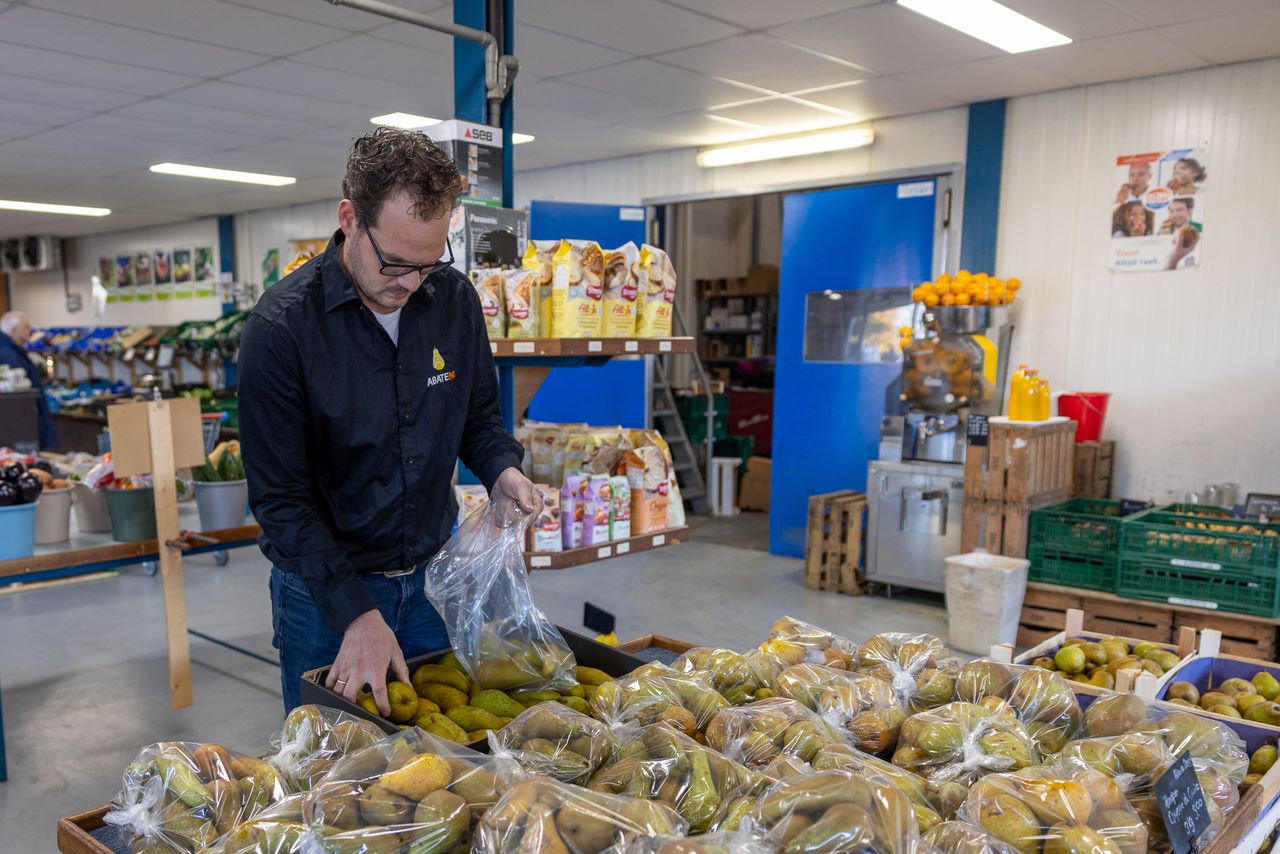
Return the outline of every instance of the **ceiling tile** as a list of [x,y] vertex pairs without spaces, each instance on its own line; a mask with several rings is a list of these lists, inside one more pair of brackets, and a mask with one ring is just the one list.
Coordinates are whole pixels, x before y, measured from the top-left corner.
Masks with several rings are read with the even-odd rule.
[[[1242,12],[1277,6],[1276,0],[1215,0],[1208,2],[1201,0],[1116,0],[1116,4],[1126,10],[1147,25],[1156,26],[1217,17]],[[1273,31],[1273,43],[1280,43]]]
[[628,0],[624,2],[601,2],[597,0],[521,0],[517,7],[517,17],[522,22],[597,44],[642,55],[662,52],[711,41],[742,31],[738,27],[654,0]]
[[100,114],[71,124],[66,127],[87,134],[105,133],[126,137],[131,136],[156,142],[168,143],[173,150],[171,159],[182,161],[183,147],[188,144],[196,145],[203,149],[209,148],[218,149],[236,147],[265,140],[265,136],[261,134],[242,133],[190,126],[183,122],[154,121],[117,114]]
[[[257,115],[225,109],[218,109],[167,99],[150,99],[114,111],[113,115],[158,122],[175,123],[195,128],[208,128],[216,131],[222,130],[265,138],[291,136],[318,129],[328,117],[323,114],[317,114],[318,123],[310,124],[279,118]],[[174,98],[182,99],[186,93],[178,93]]]
[[785,39],[858,64],[884,74],[957,63],[999,55],[1004,52],[994,47],[891,3],[887,3],[852,10],[839,14],[775,28],[770,32]]
[[1122,80],[1201,67],[1206,64],[1202,59],[1174,44],[1154,31],[1146,30],[1132,33],[1101,38],[1048,48],[1020,55],[1026,63],[1083,84]]
[[[370,30],[364,34],[410,47],[444,53],[452,57],[453,37],[432,29],[397,21],[389,21],[380,18],[380,25]],[[434,19],[445,23],[452,19],[447,9],[441,9],[430,15]]]
[[673,146],[688,146],[707,145],[740,140],[754,136],[766,135],[766,131],[760,127],[750,128],[714,120],[703,111],[692,111],[639,122],[626,122],[626,126],[650,131],[668,138]]
[[[93,157],[96,150],[102,150],[140,155],[152,163],[174,159],[175,147],[172,142],[134,136],[123,136],[99,131],[88,137],[83,129],[67,126],[41,132],[29,138],[31,142],[39,143],[45,141],[63,146],[82,148],[86,157]],[[216,149],[209,145],[186,144],[181,147],[183,155],[192,159],[212,154]]]
[[1003,4],[1026,16],[1075,40],[1081,40],[1131,31],[1144,28],[1143,23],[1108,0],[1072,0],[1066,3],[1055,0],[1000,0]]
[[369,111],[366,107],[321,100],[279,91],[271,91],[253,86],[243,86],[223,81],[210,81],[185,89],[173,96],[184,103],[229,110],[237,110],[262,116],[275,117],[297,121],[331,123],[359,118],[367,122]]
[[834,61],[777,38],[758,34],[748,34],[728,38],[706,45],[660,55],[661,61],[710,75],[716,75],[777,92],[786,92],[846,82],[870,76],[868,72],[841,61]]
[[520,125],[527,125],[526,120],[537,111],[578,117],[608,123],[647,118],[673,113],[679,110],[554,80],[540,81],[517,88],[515,94],[515,114]]
[[668,2],[752,29],[760,29],[815,17],[881,2],[881,0],[789,0],[783,3],[776,0],[734,0],[730,3],[721,3],[722,8],[712,11],[712,5],[705,0],[668,0]]
[[337,194],[349,147],[314,147],[300,144],[295,140],[280,140],[217,153],[217,165],[223,168],[246,170],[288,175],[301,179],[305,177],[327,176],[333,188],[333,192]]
[[1280,6],[1268,9],[1161,27],[1158,32],[1201,57],[1216,63],[1229,63],[1273,57],[1280,53]]
[[32,135],[42,132],[47,126],[0,117],[0,140],[8,140]]
[[1067,78],[1031,65],[1019,56],[1008,55],[961,64],[899,74],[895,78],[911,86],[918,86],[944,94],[965,103],[1010,97],[1069,87],[1075,84]]
[[359,76],[337,70],[285,60],[278,60],[271,63],[231,75],[225,79],[230,82],[299,95],[323,101],[333,101],[362,107],[370,117],[398,110],[443,118],[452,113],[452,86],[407,86]]
[[629,53],[591,44],[530,25],[517,23],[515,35],[515,52],[520,61],[519,81],[525,80],[528,75],[544,78],[570,74],[623,61],[631,57]]
[[[338,27],[356,32],[373,29],[386,24],[387,19],[361,10],[321,3],[316,0],[224,0],[237,5],[247,6],[298,19],[328,26]],[[430,13],[449,5],[451,0],[396,0],[395,5],[416,11]]]
[[798,96],[802,99],[842,109],[851,114],[851,121],[924,112],[962,104],[962,99],[947,95],[918,84],[910,84],[896,77],[884,77],[859,82],[851,85],[804,93]]
[[202,42],[273,56],[291,53],[320,45],[342,37],[348,31],[212,0],[118,0],[108,3],[86,3],[81,0],[29,0],[29,5],[107,22],[144,31],[187,38],[196,33]]
[[712,114],[753,124],[770,133],[784,133],[792,131],[850,123],[855,120],[852,116],[838,114],[779,98],[715,110]]
[[0,74],[0,90],[5,96],[31,104],[40,104],[90,112],[94,112],[112,109],[138,101],[138,96],[123,93],[10,75]]
[[29,93],[7,89],[0,89],[7,96],[19,97],[23,100],[11,100],[7,98],[0,98],[0,116],[13,117],[21,121],[48,126],[62,124],[84,118],[92,114],[92,110],[72,109],[30,101]]
[[677,110],[686,110],[759,97],[760,93],[756,90],[718,80],[711,76],[692,72],[649,59],[637,59],[620,64],[567,76],[564,81],[614,94],[654,103]]
[[211,45],[201,41],[147,33],[125,27],[52,12],[27,6],[19,6],[6,12],[0,32],[0,40],[13,44],[45,48],[79,56],[93,57],[111,61],[126,60],[144,67],[204,76],[222,75],[262,62],[262,56]]
[[15,44],[5,44],[0,51],[0,73],[78,85],[91,81],[98,87],[112,91],[142,95],[159,95],[199,81],[196,77],[113,62],[103,61]]
[[131,168],[141,168],[151,165],[145,155],[134,151],[119,151],[95,146],[93,140],[81,134],[73,134],[74,144],[51,140],[50,133],[46,132],[30,138],[11,141],[0,145],[0,163],[20,162],[21,158],[29,158],[31,166],[38,166],[37,160],[46,164],[51,163],[71,169],[81,168],[97,170],[98,174],[106,174]]
[[295,61],[364,77],[402,84],[410,84],[417,81],[451,92],[453,75],[452,46],[448,37],[441,36],[441,46],[436,49],[415,48],[365,35],[352,35],[339,42],[296,54],[291,59]]

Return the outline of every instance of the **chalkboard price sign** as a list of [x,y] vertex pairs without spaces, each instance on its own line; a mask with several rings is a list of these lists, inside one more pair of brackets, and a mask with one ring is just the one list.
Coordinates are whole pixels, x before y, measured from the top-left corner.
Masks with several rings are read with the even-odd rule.
[[967,425],[967,436],[969,445],[983,447],[988,446],[989,430],[988,416],[977,414],[969,414]]
[[1188,854],[1197,850],[1195,842],[1209,826],[1210,821],[1203,791],[1196,776],[1189,752],[1183,752],[1164,775],[1155,783],[1154,790],[1174,854]]

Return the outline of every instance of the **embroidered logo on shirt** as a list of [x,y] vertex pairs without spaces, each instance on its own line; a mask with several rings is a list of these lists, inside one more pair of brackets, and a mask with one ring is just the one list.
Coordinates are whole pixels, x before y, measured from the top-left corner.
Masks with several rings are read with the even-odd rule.
[[456,379],[456,371],[448,371],[430,376],[427,380],[428,387],[432,387],[438,384],[451,381]]
[[435,370],[439,371],[445,369],[445,362],[438,349],[433,348],[432,359],[432,364]]

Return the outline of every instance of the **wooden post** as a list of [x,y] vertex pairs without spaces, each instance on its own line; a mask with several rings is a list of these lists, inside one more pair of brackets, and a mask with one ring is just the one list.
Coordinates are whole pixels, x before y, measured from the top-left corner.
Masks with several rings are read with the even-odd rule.
[[154,400],[147,403],[160,571],[163,587],[172,708],[185,708],[193,703],[189,652],[188,627],[181,550],[169,544],[178,539],[179,533],[172,426],[167,400]]

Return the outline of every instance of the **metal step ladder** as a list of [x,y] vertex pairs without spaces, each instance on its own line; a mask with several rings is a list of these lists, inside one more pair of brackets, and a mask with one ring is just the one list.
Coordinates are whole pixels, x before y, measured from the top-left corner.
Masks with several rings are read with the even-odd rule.
[[[714,400],[701,359],[695,351],[690,357],[695,375],[706,392],[708,420],[704,456],[707,474],[700,468],[697,454],[678,412],[672,386],[673,356],[658,356],[654,361],[652,416],[655,425],[669,445],[673,463],[682,498],[689,503],[691,512],[702,515],[708,512],[706,487],[712,456],[714,437]],[[678,304],[673,304],[676,335],[688,335],[687,328]]]

